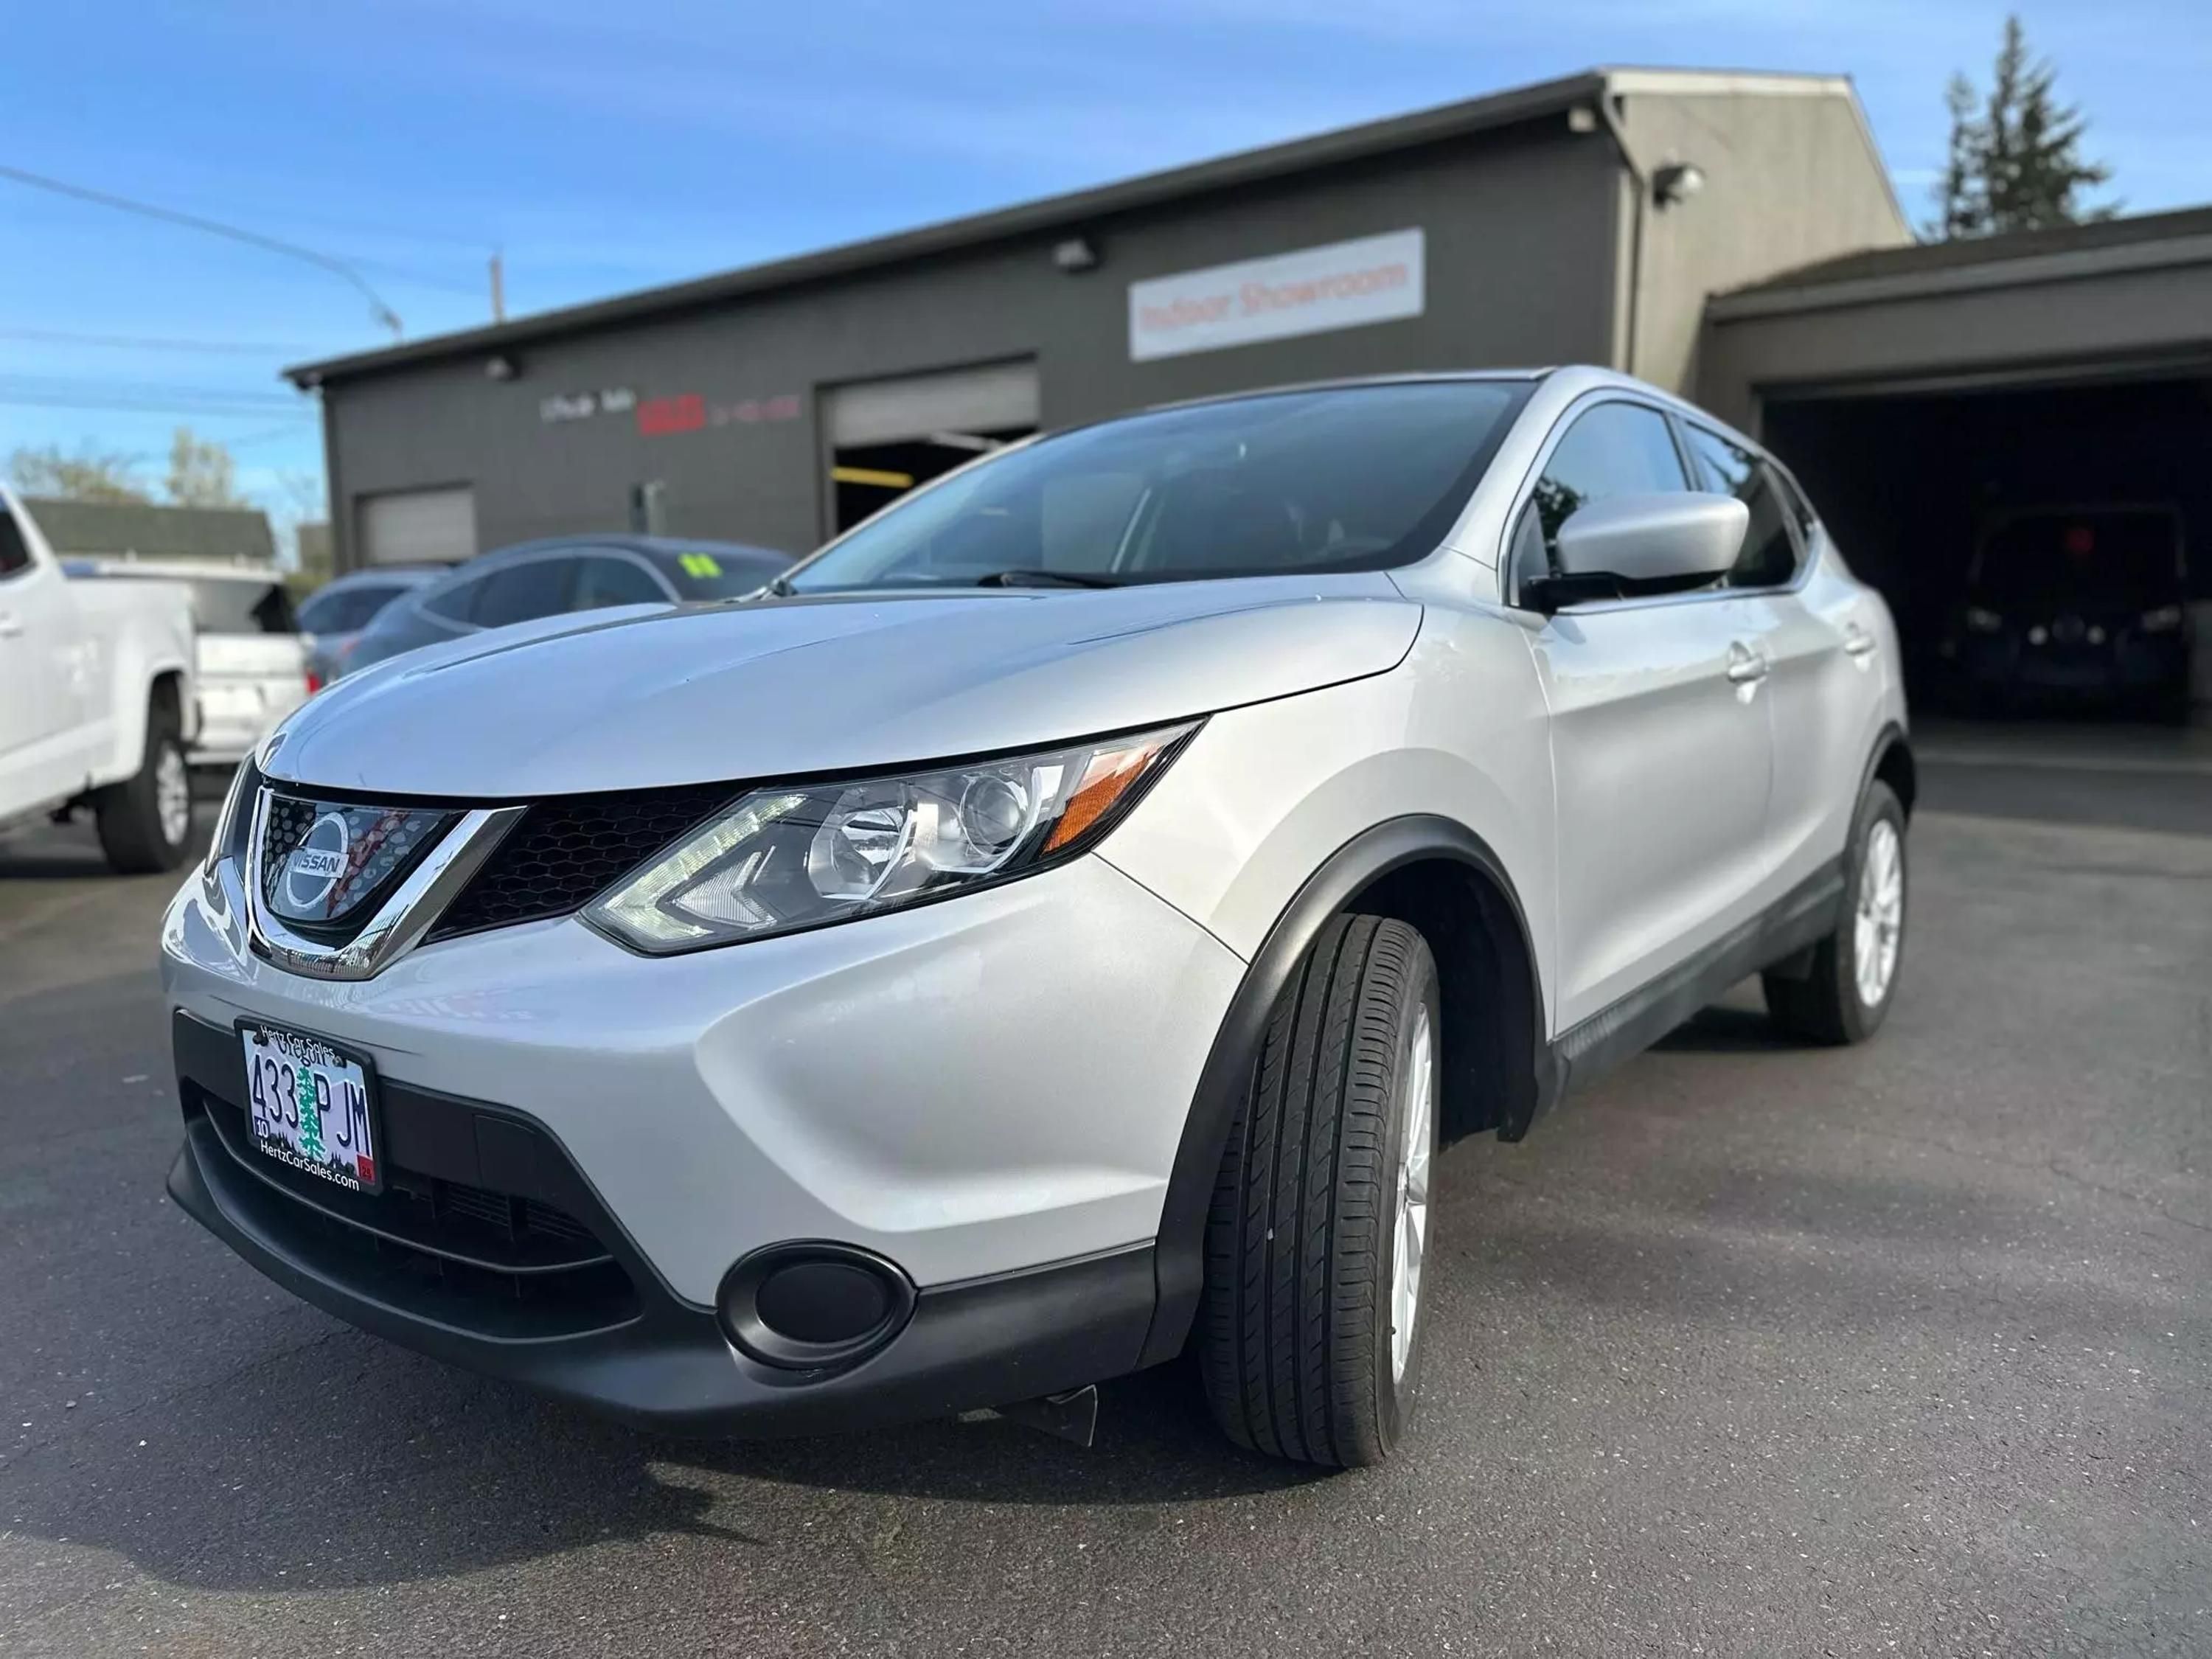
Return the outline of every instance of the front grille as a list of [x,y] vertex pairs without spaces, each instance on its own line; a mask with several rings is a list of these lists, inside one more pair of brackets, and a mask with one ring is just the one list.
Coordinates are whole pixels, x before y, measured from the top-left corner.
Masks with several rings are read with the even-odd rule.
[[532,806],[429,932],[429,940],[573,913],[733,799],[738,790],[729,784],[710,784],[627,793],[563,797]]
[[[293,792],[289,785],[263,790],[265,823],[259,854],[261,905],[285,925],[319,942],[337,945],[350,939],[438,842],[457,816],[449,811],[423,806],[360,803]],[[319,860],[309,867],[299,867],[303,860]]]

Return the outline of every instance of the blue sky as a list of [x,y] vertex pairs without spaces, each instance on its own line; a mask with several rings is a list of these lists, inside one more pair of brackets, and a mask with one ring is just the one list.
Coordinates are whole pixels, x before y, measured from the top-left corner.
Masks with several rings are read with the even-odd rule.
[[[1113,3],[606,3],[606,0],[112,1],[15,9],[0,57],[0,163],[246,225],[356,262],[416,336],[484,321],[487,256],[504,250],[510,313],[535,310],[830,244],[1608,63],[1850,72],[1910,210],[1920,215],[1945,142],[1942,86],[1954,67],[1984,75],[2006,6],[1955,0],[1119,0]],[[313,410],[276,380],[283,362],[373,345],[384,337],[358,293],[310,266],[0,180],[0,455],[21,444],[94,444],[143,456],[154,480],[177,422],[235,443],[245,484],[278,509],[320,473]],[[2035,46],[2055,59],[2130,211],[2212,202],[2212,111],[2200,84],[2212,51],[2212,9],[2198,0],[2047,0],[2023,13]],[[89,344],[58,335],[222,344],[223,351]]]

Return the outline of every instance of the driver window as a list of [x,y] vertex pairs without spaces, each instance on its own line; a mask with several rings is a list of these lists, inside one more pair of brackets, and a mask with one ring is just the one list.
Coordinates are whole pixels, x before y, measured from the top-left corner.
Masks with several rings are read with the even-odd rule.
[[1558,530],[1573,513],[1591,501],[1626,495],[1686,492],[1691,487],[1667,418],[1653,407],[1626,402],[1607,402],[1577,416],[1547,462],[1532,495],[1547,566],[1555,571]]

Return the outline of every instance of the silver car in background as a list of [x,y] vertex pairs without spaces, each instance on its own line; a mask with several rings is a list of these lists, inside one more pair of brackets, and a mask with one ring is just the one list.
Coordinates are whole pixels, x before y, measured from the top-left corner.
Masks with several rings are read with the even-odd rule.
[[347,678],[263,744],[161,932],[185,1137],[168,1191],[255,1267],[322,1308],[414,1348],[651,1425],[720,1433],[811,1432],[995,1406],[1086,1435],[1099,1381],[1194,1351],[1216,1419],[1243,1446],[1328,1467],[1376,1463],[1407,1433],[1432,1305],[1437,1148],[1478,1132],[1517,1141],[1553,1104],[1752,973],[1783,1030],[1824,1044],[1870,1036],[1898,994],[1913,776],[1893,623],[1785,471],[1746,438],[1647,386],[1595,369],[1386,380],[1215,399],[1111,420],[1006,448],[912,494],[740,605],[556,617],[427,648]]

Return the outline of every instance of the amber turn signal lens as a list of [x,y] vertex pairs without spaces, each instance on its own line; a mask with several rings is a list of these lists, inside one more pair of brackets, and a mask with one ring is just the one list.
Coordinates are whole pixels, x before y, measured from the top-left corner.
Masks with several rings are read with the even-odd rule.
[[1046,842],[1044,849],[1048,854],[1078,840],[1099,820],[1145,772],[1165,744],[1153,742],[1137,746],[1099,750],[1092,756],[1079,782]]

